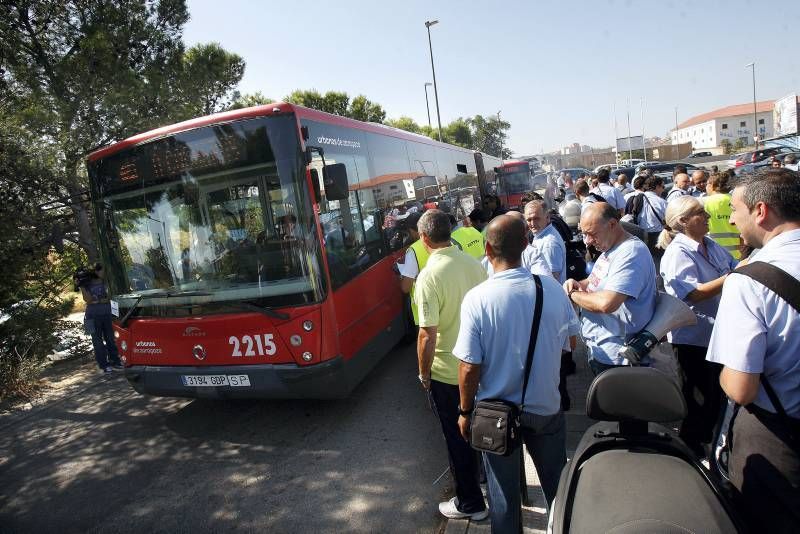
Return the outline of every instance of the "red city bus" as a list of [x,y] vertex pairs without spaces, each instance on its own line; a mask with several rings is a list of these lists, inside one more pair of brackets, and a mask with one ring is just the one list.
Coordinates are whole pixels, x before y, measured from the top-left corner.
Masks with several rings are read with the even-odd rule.
[[530,166],[529,161],[508,161],[495,168],[497,184],[496,187],[497,195],[501,203],[506,207],[510,209],[520,209],[521,197],[526,193],[532,190],[533,188]]
[[188,397],[332,398],[346,396],[410,328],[393,266],[408,245],[398,224],[400,210],[415,203],[415,178],[434,179],[445,205],[461,218],[479,203],[485,176],[483,155],[381,125],[363,123],[282,102],[212,115],[143,133],[92,153],[87,162],[101,255],[118,316],[114,333],[130,384],[141,394]]

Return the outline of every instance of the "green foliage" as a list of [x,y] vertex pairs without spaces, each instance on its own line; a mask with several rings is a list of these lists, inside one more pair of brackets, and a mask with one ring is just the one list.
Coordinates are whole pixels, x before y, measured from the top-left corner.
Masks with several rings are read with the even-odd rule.
[[230,107],[236,96],[232,90],[242,78],[245,68],[245,62],[240,56],[226,51],[217,43],[198,45],[187,50],[183,57],[183,61],[181,85],[184,89],[185,105],[184,112],[188,117],[207,115]]
[[268,104],[275,102],[264,95],[260,91],[254,92],[256,93],[241,94],[237,92],[234,95],[233,101],[229,109],[238,109]]
[[742,150],[746,147],[746,143],[745,142],[742,138],[738,138],[735,143],[733,147],[733,152],[738,152]]
[[[510,158],[512,153],[504,144],[510,124],[506,121],[499,121],[496,116],[485,118],[479,114],[472,118],[458,118],[442,128],[442,141],[446,143],[456,145],[494,155],[500,155],[502,146],[502,158]],[[435,140],[439,139],[437,129],[426,126],[421,126],[409,117],[402,116],[397,119],[388,119],[385,124],[404,130],[425,135]]]
[[[189,16],[184,0],[113,0],[101,2],[41,0],[37,2],[13,3],[0,18],[0,58],[4,59],[0,76],[0,98],[5,116],[36,139],[37,152],[47,155],[60,188],[60,198],[72,199],[87,188],[82,161],[95,148],[157,126],[224,109],[230,102],[233,90],[243,74],[244,63],[240,57],[226,52],[216,44],[200,45],[186,51],[181,38],[182,28]],[[65,222],[79,235],[79,242],[92,260],[97,257],[90,215],[84,203],[67,201],[62,203],[72,214]]]
[[395,128],[415,133],[421,133],[422,129],[412,118],[406,116],[402,116],[396,119],[387,119],[384,123]]
[[9,120],[0,120],[0,202],[4,206],[0,213],[0,255],[4,260],[3,275],[0,279],[0,392],[0,399],[12,394],[30,395],[33,379],[46,356],[51,353],[56,339],[62,337],[66,326],[58,319],[68,312],[73,302],[61,300],[61,295],[69,286],[76,267],[86,261],[81,249],[73,243],[77,239],[65,230],[64,220],[70,216],[69,210],[50,202],[58,193],[56,180],[46,159],[28,146],[23,132],[16,130]]
[[325,112],[347,117],[362,121],[382,123],[385,119],[386,113],[380,105],[371,101],[361,94],[351,100],[347,93],[333,91],[329,91],[322,95],[316,89],[310,90],[296,90],[284,98],[284,101]]
[[733,147],[729,139],[723,139],[720,144],[720,145],[723,149],[724,154],[728,155],[732,153],[733,151]]

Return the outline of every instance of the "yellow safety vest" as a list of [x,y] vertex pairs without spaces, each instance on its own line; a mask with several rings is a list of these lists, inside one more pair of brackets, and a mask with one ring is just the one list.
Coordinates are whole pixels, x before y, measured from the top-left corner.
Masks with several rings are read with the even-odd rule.
[[709,216],[709,237],[728,251],[737,260],[741,258],[741,254],[739,250],[740,240],[740,232],[736,226],[730,223],[731,208],[730,205],[731,196],[723,193],[718,193],[704,198],[704,208]]
[[451,242],[461,250],[480,261],[483,257],[485,253],[484,244],[484,237],[478,230],[472,227],[461,227],[452,232],[451,237]]
[[[425,266],[430,255],[424,245],[420,238],[410,245],[410,248],[414,251],[418,267],[418,275]],[[419,325],[418,312],[415,300],[415,283],[412,287],[410,294],[412,313],[415,325]]]

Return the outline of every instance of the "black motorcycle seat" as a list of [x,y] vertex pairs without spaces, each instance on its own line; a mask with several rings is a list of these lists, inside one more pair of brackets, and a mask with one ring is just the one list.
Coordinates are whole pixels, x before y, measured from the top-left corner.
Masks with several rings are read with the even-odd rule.
[[569,531],[574,534],[589,533],[731,533],[737,530],[713,490],[696,468],[683,459],[673,456],[629,449],[614,449],[600,452],[586,460],[580,467],[572,507]]

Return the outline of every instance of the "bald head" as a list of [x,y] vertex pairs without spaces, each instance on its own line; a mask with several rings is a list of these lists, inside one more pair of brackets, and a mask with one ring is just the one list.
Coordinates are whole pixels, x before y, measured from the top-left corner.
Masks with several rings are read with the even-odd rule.
[[614,244],[620,240],[625,232],[619,221],[619,214],[617,210],[608,203],[598,203],[589,204],[583,211],[580,221],[580,227],[583,234],[585,243],[593,246],[599,250],[606,251],[610,249]]
[[687,173],[680,173],[675,175],[674,182],[674,186],[684,191],[688,189],[690,183],[690,179]]
[[516,266],[520,263],[522,253],[528,245],[527,236],[527,227],[521,213],[513,211],[494,218],[487,227],[486,236],[487,254],[492,261],[501,261],[507,264]]
[[691,179],[695,189],[705,193],[708,177],[706,171],[697,169],[693,172]]

